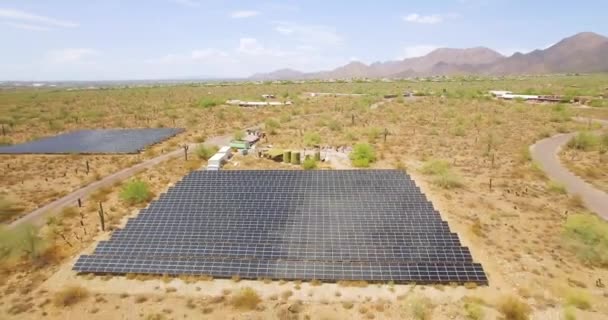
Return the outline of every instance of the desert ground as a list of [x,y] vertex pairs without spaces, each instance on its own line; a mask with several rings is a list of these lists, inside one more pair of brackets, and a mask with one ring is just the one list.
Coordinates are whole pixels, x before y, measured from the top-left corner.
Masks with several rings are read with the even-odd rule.
[[[205,167],[206,150],[192,150],[188,161],[177,157],[136,175],[133,179],[99,190],[79,208],[71,207],[60,211],[41,228],[1,229],[0,319],[116,318],[127,319],[494,319],[608,319],[608,252],[607,223],[592,215],[576,196],[566,194],[560,185],[546,178],[537,164],[531,161],[528,147],[538,140],[559,133],[589,131],[588,124],[572,120],[575,116],[608,119],[608,110],[572,104],[535,104],[518,101],[498,101],[485,95],[491,89],[596,97],[606,93],[607,75],[491,79],[463,78],[432,81],[236,84],[70,91],[24,90],[0,92],[0,121],[7,129],[2,143],[17,143],[78,128],[150,127],[185,127],[186,133],[159,144],[138,155],[0,155],[0,212],[7,222],[108,174],[188,143],[201,142],[210,137],[234,133],[259,123],[268,134],[258,145],[284,149],[303,150],[318,145],[334,148],[365,144],[372,147],[376,156],[370,160],[369,168],[398,168],[410,174],[488,274],[489,286],[463,284],[426,286],[417,284],[288,282],[277,279],[243,280],[237,277],[226,279],[134,275],[114,276],[79,275],[70,270],[78,255],[92,251],[98,241],[106,238],[148,203],[189,172]],[[602,132],[598,132],[598,142],[588,149],[567,148],[560,156],[566,166],[600,189],[607,189],[606,159],[599,157]],[[299,166],[249,156],[237,155],[224,169],[303,169]],[[226,99],[256,100],[266,92],[294,102],[293,106],[249,109],[223,105]],[[347,154],[337,157],[333,151],[321,152],[332,161],[317,164],[317,171],[350,167]],[[123,195],[134,179],[147,185],[146,199],[131,201]],[[362,93],[366,96],[312,97],[306,92]],[[397,94],[407,90],[416,92],[416,97],[383,99],[383,94]],[[98,213],[100,201],[106,213],[106,230],[102,232]],[[88,175],[83,170],[87,159],[93,167]]]

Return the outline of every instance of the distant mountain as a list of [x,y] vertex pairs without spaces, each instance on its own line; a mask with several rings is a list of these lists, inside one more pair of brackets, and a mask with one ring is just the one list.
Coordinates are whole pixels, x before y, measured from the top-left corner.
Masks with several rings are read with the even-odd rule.
[[290,69],[282,69],[269,73],[259,73],[252,76],[249,78],[256,80],[278,80],[276,79],[286,80],[301,79],[306,78],[306,74],[302,72],[296,70]]
[[498,74],[496,75],[517,74],[572,73],[577,72],[582,73],[603,72],[608,70],[608,38],[591,32],[585,32],[565,39],[550,47],[544,50],[536,50],[527,54],[516,54],[508,58],[491,65],[486,66],[479,71],[485,74]]
[[608,38],[591,32],[585,32],[565,39],[544,50],[538,50],[525,54],[519,53],[506,57],[495,51],[484,47],[462,49],[444,48],[438,49],[424,56],[395,61],[377,62],[369,65],[359,62],[353,62],[333,70],[314,73],[305,73],[288,69],[281,70],[266,74],[253,75],[251,79],[275,80],[314,79],[373,78],[393,77],[397,78],[419,76],[470,74],[495,75],[566,73],[587,73],[608,71]]

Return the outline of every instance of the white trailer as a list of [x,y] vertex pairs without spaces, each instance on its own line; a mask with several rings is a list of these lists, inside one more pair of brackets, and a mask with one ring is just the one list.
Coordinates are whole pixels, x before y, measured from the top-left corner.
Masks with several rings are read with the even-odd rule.
[[224,156],[224,161],[225,161],[229,160],[232,155],[231,153],[232,151],[230,147],[231,146],[224,146],[219,149],[218,154],[223,154]]
[[218,154],[216,154],[208,160],[208,169],[212,167],[214,168],[218,168],[217,170],[221,167],[224,161],[224,154],[216,153]]

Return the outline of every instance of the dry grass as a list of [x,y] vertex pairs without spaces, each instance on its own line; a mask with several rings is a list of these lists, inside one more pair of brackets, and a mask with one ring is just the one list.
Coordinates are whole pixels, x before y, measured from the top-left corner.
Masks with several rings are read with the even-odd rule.
[[497,308],[505,318],[507,320],[527,320],[531,312],[531,308],[527,304],[523,302],[519,299],[513,296],[503,296],[497,305]]
[[230,302],[232,306],[238,309],[247,310],[254,310],[258,305],[261,301],[261,299],[257,292],[251,288],[247,287],[242,289],[238,292],[232,297]]
[[80,302],[84,300],[89,296],[89,292],[85,288],[78,286],[71,286],[73,287],[68,287],[58,292],[54,295],[53,302],[55,306],[60,307],[66,307],[71,306]]

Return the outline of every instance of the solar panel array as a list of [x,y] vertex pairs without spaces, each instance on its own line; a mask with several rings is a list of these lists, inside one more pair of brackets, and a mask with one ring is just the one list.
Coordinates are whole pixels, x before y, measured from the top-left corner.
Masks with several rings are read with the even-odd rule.
[[128,222],[124,229],[115,231],[110,240],[100,242],[93,254],[80,256],[74,267],[77,272],[121,274],[131,273],[183,275],[207,275],[218,277],[266,278],[292,280],[321,280],[325,281],[354,280],[431,283],[468,282],[487,284],[487,278],[480,264],[474,263],[468,248],[462,246],[457,235],[451,232],[447,224],[411,179],[401,171],[391,170],[313,171],[199,171],[191,173]]
[[138,153],[147,146],[163,141],[184,131],[184,129],[176,128],[144,128],[142,129],[115,129],[83,130],[75,131],[12,146],[0,147],[0,154],[69,154],[73,153],[84,154],[120,154]]

